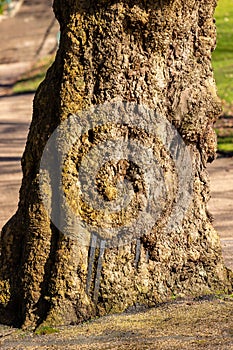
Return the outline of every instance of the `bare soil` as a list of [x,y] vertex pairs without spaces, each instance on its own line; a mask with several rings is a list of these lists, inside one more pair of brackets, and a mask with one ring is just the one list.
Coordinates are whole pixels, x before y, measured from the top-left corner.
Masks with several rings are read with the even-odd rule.
[[[161,305],[153,309],[121,315],[113,315],[77,326],[59,328],[57,333],[49,335],[36,335],[31,332],[27,332],[0,325],[0,349],[7,349],[93,349],[209,349],[233,349],[233,299],[229,297],[208,300],[183,300]],[[1,47],[0,56],[0,220],[0,228],[16,212],[20,183],[22,178],[20,160],[25,145],[27,133],[31,118],[33,94],[21,95],[11,95],[12,85],[19,76],[28,69],[38,57],[47,54],[56,43],[56,36],[58,29],[56,22],[43,43],[45,34],[53,19],[50,0],[34,0],[33,2],[25,1],[14,18],[6,19],[0,22],[0,43]],[[227,158],[221,157],[208,167],[211,180],[212,198],[209,204],[209,209],[214,218],[213,224],[220,234],[225,262],[227,266],[233,269],[233,176],[233,158]],[[44,332],[50,333],[51,329]]]

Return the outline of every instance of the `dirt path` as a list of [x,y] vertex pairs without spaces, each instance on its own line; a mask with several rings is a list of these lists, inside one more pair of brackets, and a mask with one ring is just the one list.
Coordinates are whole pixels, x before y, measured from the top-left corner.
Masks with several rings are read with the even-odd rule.
[[[54,23],[54,17],[51,6],[53,0],[34,0],[33,3],[29,0],[25,0],[20,8],[20,9],[14,17],[6,19],[0,22],[0,45],[1,49],[0,54],[0,96],[7,94],[12,85],[19,76],[24,72],[29,69],[33,62],[49,53],[56,45],[57,39],[58,25],[56,21]],[[51,26],[48,35],[44,41],[46,30]]]
[[223,255],[225,260],[226,265],[233,270],[233,158],[227,158],[223,157],[218,159],[208,166],[211,183],[211,199],[209,203],[209,209],[214,218],[213,224],[220,236],[223,251]]
[[57,40],[58,24],[54,21],[54,17],[52,9],[52,0],[24,0],[19,10],[14,17],[0,21],[0,95],[0,198],[0,228],[10,218],[17,208],[18,194],[21,178],[20,158],[24,148],[29,125],[32,113],[32,94],[16,96],[11,96],[11,89],[13,84],[21,74],[28,70],[37,59],[46,55],[56,46]]
[[32,101],[33,97],[32,93],[27,95],[12,96],[0,98],[0,228],[2,228],[3,224],[13,215],[17,208],[18,194],[22,176],[20,160],[25,144],[32,112]]

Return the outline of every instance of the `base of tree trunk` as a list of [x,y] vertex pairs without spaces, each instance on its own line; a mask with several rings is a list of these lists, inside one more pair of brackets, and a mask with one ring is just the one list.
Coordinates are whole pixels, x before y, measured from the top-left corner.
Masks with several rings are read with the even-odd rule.
[[[213,125],[221,110],[211,67],[211,53],[215,47],[216,36],[213,16],[216,0],[132,1],[66,1],[54,0],[54,9],[61,26],[60,46],[55,61],[37,92],[34,101],[33,118],[22,162],[23,174],[18,211],[3,228],[0,245],[0,322],[26,328],[35,328],[41,325],[65,325],[78,323],[93,317],[125,311],[142,305],[150,307],[177,297],[196,296],[210,294],[233,293],[233,273],[224,266],[219,237],[213,228],[207,208],[209,197],[209,183],[206,165],[215,158],[216,140]],[[115,200],[118,189],[116,178],[122,177],[130,183],[134,198],[130,203],[130,215],[124,212],[98,215],[84,201],[77,184],[81,161],[87,153],[109,139],[132,139],[143,145],[140,154],[148,145],[156,156],[161,169],[151,180],[155,181],[157,174],[163,174],[166,195],[156,203],[162,214],[148,232],[144,232],[144,225],[140,223],[137,228],[142,233],[122,244],[106,245],[107,238],[90,233],[85,245],[62,228],[61,221],[69,228],[73,223],[70,207],[89,223],[95,221],[101,226],[104,217],[114,225],[134,219],[143,206],[146,190],[143,180],[143,169],[129,159],[105,162],[99,171],[95,184],[104,201],[110,203]],[[68,151],[62,169],[63,183],[56,182],[56,167],[49,172],[41,166],[41,159],[56,128],[60,127],[62,137],[57,137],[57,151],[48,162],[49,166],[60,158],[74,132],[72,125],[67,122],[71,116],[98,106],[117,102],[124,103],[135,103],[139,110],[145,106],[162,117],[171,130],[176,130],[191,155],[192,187],[189,200],[183,200],[180,210],[186,213],[175,227],[167,230],[169,220],[173,220],[172,209],[179,202],[177,194],[182,198],[182,186],[186,186],[172,156],[172,151],[183,159],[176,141],[166,148],[166,137],[155,137],[142,128],[145,118],[134,127],[126,123],[113,125],[113,121],[99,127],[98,123],[89,128]],[[147,125],[158,127],[156,118]],[[167,139],[175,141],[165,127]],[[111,235],[111,227],[107,227],[104,233]],[[60,193],[65,193],[68,206]],[[65,121],[69,127],[63,129]]]

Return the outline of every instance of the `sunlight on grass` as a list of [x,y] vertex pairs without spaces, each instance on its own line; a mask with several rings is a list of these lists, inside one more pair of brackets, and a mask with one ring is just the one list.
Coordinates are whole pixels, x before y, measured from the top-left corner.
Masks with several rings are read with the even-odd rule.
[[216,49],[213,53],[213,67],[219,96],[223,102],[223,111],[225,116],[225,121],[223,123],[220,119],[217,123],[217,127],[216,131],[218,138],[218,151],[227,155],[233,155],[233,138],[232,123],[226,117],[227,116],[231,117],[233,110],[233,0],[219,0],[218,3],[215,14],[217,30],[217,45]]
[[229,154],[233,154],[233,132],[232,128],[225,128],[227,129],[221,128],[223,129],[217,129],[215,130],[218,137],[218,151],[220,151],[222,153]]
[[233,0],[219,0],[217,8],[215,14],[217,29],[217,47],[213,54],[213,65],[215,76],[216,81],[218,89],[218,93],[221,99],[226,101],[231,104],[233,100]]
[[223,143],[222,144],[220,139],[218,142],[218,150],[221,152],[226,154],[226,156],[229,152],[229,154],[233,154],[233,144],[231,139],[231,142],[227,143],[226,143],[225,139]]
[[50,67],[54,60],[54,55],[50,55],[41,59],[32,66],[30,70],[23,75],[19,81],[17,81],[13,88],[13,93],[20,94],[18,93],[22,93],[35,92],[36,91],[39,85],[44,79],[47,71],[49,67]]

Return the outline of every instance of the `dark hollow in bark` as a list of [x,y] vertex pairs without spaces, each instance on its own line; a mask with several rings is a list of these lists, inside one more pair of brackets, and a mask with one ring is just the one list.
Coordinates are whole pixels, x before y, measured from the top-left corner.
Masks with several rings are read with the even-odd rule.
[[[122,311],[138,305],[151,306],[170,299],[174,295],[196,295],[232,291],[232,273],[224,267],[219,238],[211,224],[206,208],[209,197],[209,182],[205,164],[215,158],[216,140],[212,126],[220,112],[220,104],[217,97],[211,64],[211,53],[215,46],[215,28],[213,17],[216,1],[188,0],[161,1],[125,0],[119,1],[91,0],[67,1],[54,0],[54,12],[61,25],[61,42],[55,61],[37,92],[34,101],[33,117],[22,162],[23,176],[18,210],[2,230],[1,240],[0,293],[0,322],[30,328],[34,328],[41,324],[59,325],[77,323],[95,316]],[[40,197],[39,184],[39,172],[41,156],[47,141],[56,127],[70,115],[107,101],[127,101],[147,106],[166,118],[178,131],[192,154],[193,178],[193,191],[191,201],[184,219],[177,230],[168,233],[163,230],[163,217],[147,235],[121,247],[108,248],[93,235],[91,248],[80,246],[78,241],[62,234],[52,223]],[[155,143],[155,152],[159,153],[165,171],[169,172],[176,184],[175,174],[172,170],[171,164]],[[77,171],[71,153],[65,173],[75,177]],[[107,199],[112,200],[106,185],[100,178],[99,187]],[[95,142],[95,132],[88,137],[89,147]],[[54,200],[56,195],[48,183],[49,196]],[[126,169],[134,168],[132,164],[125,164]]]

